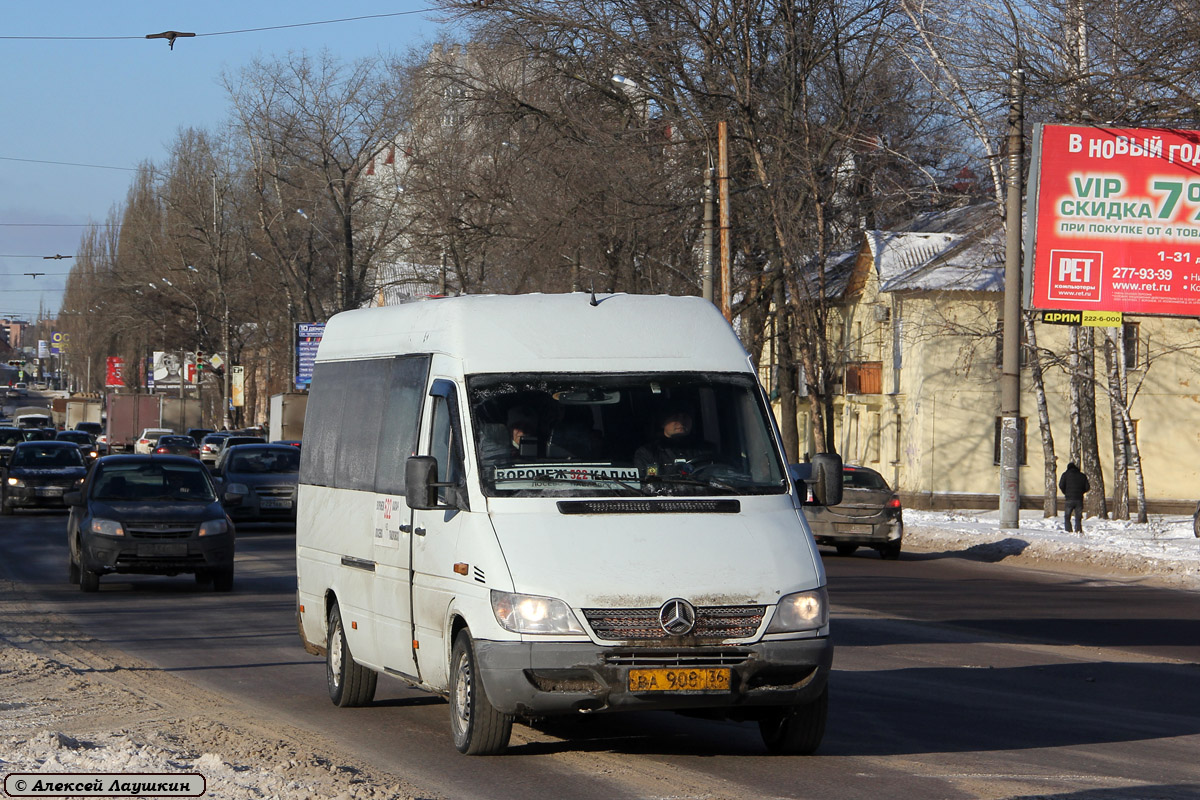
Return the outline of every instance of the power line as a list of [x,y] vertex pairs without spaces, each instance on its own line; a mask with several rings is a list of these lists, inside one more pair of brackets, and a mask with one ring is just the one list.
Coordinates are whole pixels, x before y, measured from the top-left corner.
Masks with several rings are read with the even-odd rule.
[[58,165],[116,170],[129,171],[137,171],[137,168],[70,162],[9,157],[4,157],[0,156],[0,160],[17,162]]
[[[414,10],[301,23],[194,34],[197,37],[233,35],[323,25],[392,17],[431,13],[437,9],[426,8]],[[147,38],[143,35],[109,36],[22,36],[0,35],[0,40],[38,40],[85,41],[141,40]]]

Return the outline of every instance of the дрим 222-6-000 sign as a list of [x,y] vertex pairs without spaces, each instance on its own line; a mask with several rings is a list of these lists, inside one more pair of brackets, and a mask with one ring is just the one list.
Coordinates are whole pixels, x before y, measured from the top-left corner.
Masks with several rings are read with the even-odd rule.
[[1026,249],[1026,307],[1044,309],[1089,309],[1140,314],[1200,316],[1200,131],[1107,128],[1047,125],[1040,127],[1034,153],[1034,184],[1030,192],[1034,246]]

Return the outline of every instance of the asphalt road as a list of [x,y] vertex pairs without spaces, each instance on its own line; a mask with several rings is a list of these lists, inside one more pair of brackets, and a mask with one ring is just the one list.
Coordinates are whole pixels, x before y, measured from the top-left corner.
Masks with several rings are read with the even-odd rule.
[[234,591],[228,595],[198,590],[189,576],[166,578],[105,576],[98,594],[86,595],[66,583],[65,514],[20,514],[0,520],[0,576],[23,583],[46,611],[55,612],[104,642],[174,674],[236,699],[264,719],[277,719],[328,739],[370,763],[448,797],[461,798],[960,798],[1068,798],[1072,800],[1200,798],[1200,595],[938,556],[904,555],[895,563],[866,552],[844,559],[825,552],[834,612],[835,657],[828,732],[817,756],[767,757],[755,726],[655,713],[581,717],[516,727],[508,755],[490,758],[464,758],[451,746],[445,702],[382,677],[374,705],[359,709],[337,709],[327,700],[323,661],[305,654],[294,629],[294,538],[287,532],[242,533]]

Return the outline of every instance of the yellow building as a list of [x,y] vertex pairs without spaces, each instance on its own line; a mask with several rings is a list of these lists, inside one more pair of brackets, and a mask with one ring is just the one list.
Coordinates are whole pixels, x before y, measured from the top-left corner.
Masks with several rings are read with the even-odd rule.
[[[999,487],[1000,322],[1003,302],[1004,233],[996,207],[988,204],[923,217],[903,231],[868,231],[860,252],[843,261],[829,332],[841,385],[836,387],[836,447],[847,463],[874,467],[916,507],[996,507]],[[1131,410],[1142,460],[1149,510],[1191,513],[1200,494],[1200,320],[1192,318],[1135,317],[1114,332],[1127,357]],[[1068,327],[1038,323],[1034,327],[1039,349],[1058,355],[1057,363],[1043,361],[1057,474],[1070,459]],[[1044,484],[1042,437],[1027,350],[1022,350],[1020,415],[1026,432],[1019,480],[1023,507],[1041,507]],[[1097,427],[1105,490],[1112,501],[1113,452],[1104,350],[1105,329],[1096,328]],[[806,405],[800,403],[800,435],[812,437]],[[1136,483],[1130,469],[1130,508],[1136,507]],[[811,438],[800,443],[801,452],[813,450]]]

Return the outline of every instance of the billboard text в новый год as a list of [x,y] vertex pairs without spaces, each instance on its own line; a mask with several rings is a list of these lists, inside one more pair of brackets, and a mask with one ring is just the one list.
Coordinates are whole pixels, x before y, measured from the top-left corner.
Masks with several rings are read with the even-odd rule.
[[1039,309],[1090,309],[1138,314],[1200,316],[1200,131],[1045,125],[1039,129],[1030,199],[1034,246],[1026,248],[1026,306]]

